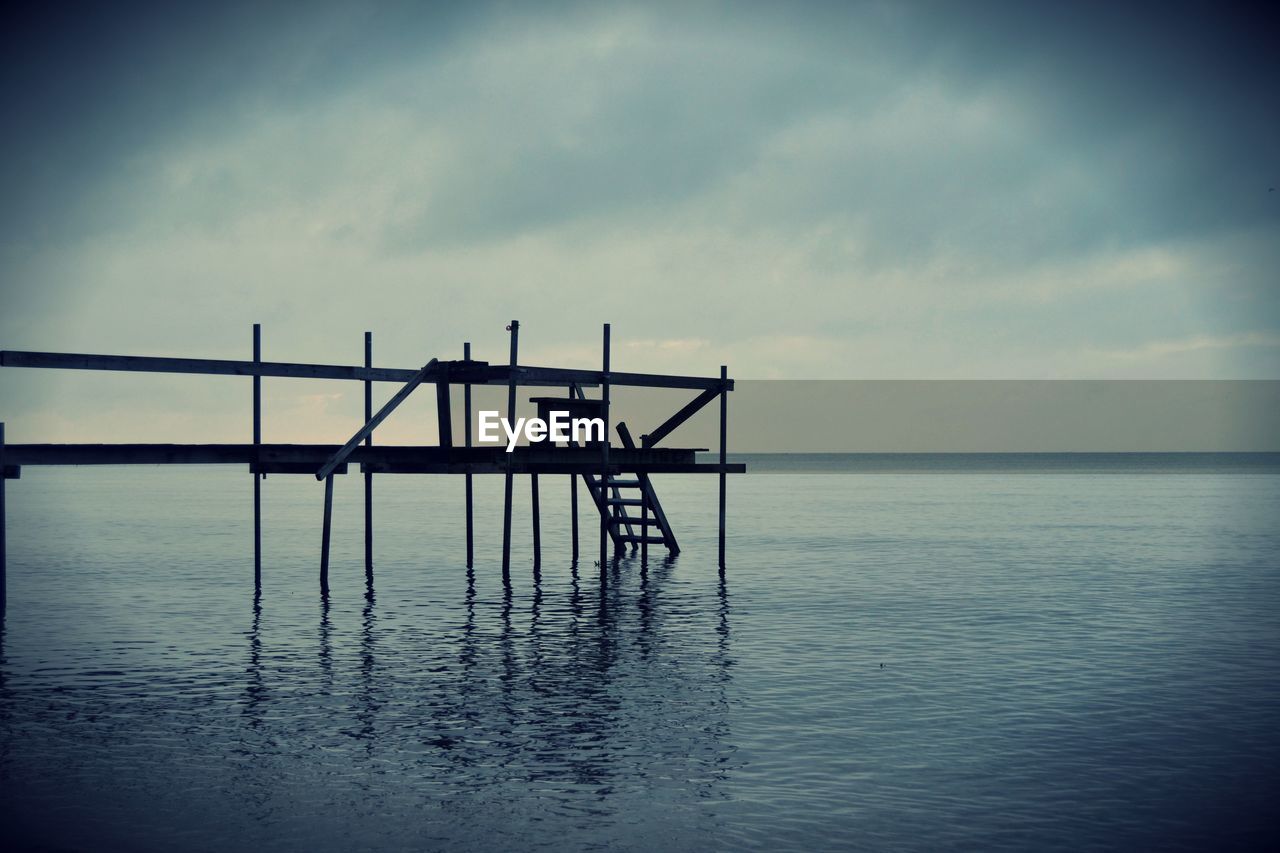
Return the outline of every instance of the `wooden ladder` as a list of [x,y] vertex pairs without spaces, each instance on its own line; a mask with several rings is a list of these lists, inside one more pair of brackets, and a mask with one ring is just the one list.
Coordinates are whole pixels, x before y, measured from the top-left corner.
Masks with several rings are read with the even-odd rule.
[[[652,544],[665,546],[671,555],[679,554],[680,549],[649,477],[644,473],[624,471],[618,475],[609,475],[601,488],[602,477],[586,474],[582,475],[598,511],[607,521],[608,529],[616,551],[629,544],[635,549]],[[625,423],[619,422],[616,427],[624,448],[634,449],[636,445]],[[571,386],[571,393],[582,399],[586,398],[577,386]],[[656,528],[656,536],[649,531]]]

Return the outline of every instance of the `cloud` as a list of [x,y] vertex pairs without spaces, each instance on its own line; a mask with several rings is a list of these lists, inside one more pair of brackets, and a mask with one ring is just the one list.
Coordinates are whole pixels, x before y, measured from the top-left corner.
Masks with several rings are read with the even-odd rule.
[[[1207,13],[1198,34],[1180,7],[1155,22],[1092,5],[1070,14],[1006,5],[958,13],[949,7],[813,4],[797,12],[747,4],[676,7],[565,4],[531,11],[484,5],[464,14],[408,5],[258,17],[234,6],[190,21],[163,14],[143,25],[113,24],[106,45],[51,25],[23,32],[46,47],[7,54],[15,127],[2,144],[5,237],[0,245],[0,346],[245,358],[249,323],[263,321],[268,358],[357,363],[364,329],[374,329],[377,362],[409,367],[473,341],[477,357],[506,361],[505,322],[522,319],[522,361],[591,366],[599,362],[599,323],[612,320],[619,369],[787,377],[1260,376],[1274,369],[1273,346],[1238,342],[1280,333],[1276,195],[1266,193],[1280,121],[1266,105],[1274,61],[1248,37],[1228,56],[1234,25]],[[27,407],[51,399],[1,371],[0,394]],[[1186,341],[1236,341],[1233,345],[1154,346]]]

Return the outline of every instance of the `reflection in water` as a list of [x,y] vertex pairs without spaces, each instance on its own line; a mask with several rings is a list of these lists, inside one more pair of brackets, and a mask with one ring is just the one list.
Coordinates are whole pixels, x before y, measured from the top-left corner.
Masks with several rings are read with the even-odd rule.
[[374,608],[376,600],[371,576],[367,576],[364,606],[362,610],[361,619],[359,669],[359,688],[356,693],[357,710],[355,715],[359,725],[354,736],[365,741],[367,750],[373,750],[374,722],[377,711],[377,706],[374,661],[374,625],[375,619]]
[[[64,747],[78,756],[66,771],[92,781],[79,760],[132,779],[160,779],[189,767],[184,789],[212,823],[203,831],[216,846],[234,847],[259,826],[291,826],[303,813],[322,823],[373,812],[400,817],[401,827],[415,825],[423,810],[446,815],[428,846],[474,846],[454,812],[487,806],[530,838],[495,839],[496,846],[532,846],[541,826],[548,847],[563,842],[563,826],[577,827],[583,838],[656,803],[724,800],[725,771],[734,765],[725,692],[731,667],[728,599],[722,579],[717,593],[705,578],[670,589],[676,563],[671,559],[642,568],[637,560],[611,560],[604,585],[578,567],[533,573],[524,583],[485,586],[471,569],[451,597],[445,588],[430,602],[365,586],[363,599],[335,595],[318,600],[267,584],[253,598],[228,648],[201,659],[212,671],[197,673],[184,664],[151,672],[144,686],[131,671],[94,669],[95,680],[79,690],[59,687],[48,711],[34,712],[67,737],[48,756],[49,767],[67,763]],[[126,836],[146,822],[56,774],[76,808],[104,805],[84,826],[128,825]],[[88,728],[65,709],[78,703],[102,706]],[[308,846],[342,848],[342,834],[311,834]],[[503,808],[517,801],[529,814],[512,824]],[[165,788],[137,796],[141,815]],[[148,832],[165,831],[153,817]]]
[[[581,808],[583,791],[600,804],[621,788],[686,788],[693,778],[698,798],[716,797],[716,784],[732,759],[724,694],[730,664],[728,596],[722,578],[714,608],[705,592],[697,602],[676,602],[677,637],[664,637],[663,588],[677,564],[671,557],[642,571],[637,561],[612,560],[596,603],[587,611],[576,564],[559,584],[548,587],[541,573],[533,574],[531,589],[518,593],[508,584],[490,601],[479,595],[475,570],[467,570],[459,607],[461,623],[399,626],[399,638],[384,649],[379,641],[377,597],[369,585],[354,630],[352,658],[343,654],[347,613],[325,601],[320,602],[315,697],[332,727],[359,741],[366,757],[411,762],[414,773],[440,789],[460,794],[529,783],[565,786],[559,808]],[[312,738],[332,742],[313,726],[316,720],[269,709],[272,685],[289,694],[288,675],[276,686],[261,662],[271,656],[272,637],[263,635],[261,602],[254,609],[243,703],[248,726],[273,728],[281,741]],[[689,622],[691,607],[703,609],[703,626],[691,632]]]
[[248,633],[249,641],[249,651],[248,664],[245,671],[246,676],[243,703],[243,713],[251,729],[258,729],[262,723],[260,708],[266,697],[262,668],[261,620],[262,614],[261,588],[257,586],[253,598],[251,627]]
[[[0,634],[0,824],[10,849],[245,849],[308,850],[745,848],[840,849],[1274,849],[1280,691],[1276,476],[997,476],[898,477],[746,478],[735,501],[735,559],[728,584],[713,565],[714,527],[690,527],[679,562],[609,562],[603,591],[591,561],[516,571],[504,589],[493,555],[465,572],[448,492],[434,499],[403,479],[385,538],[375,597],[364,587],[356,548],[337,551],[331,601],[316,598],[312,500],[298,501],[298,546],[265,565],[261,596],[253,598],[244,562],[241,475],[227,482],[228,504],[213,516],[201,491],[191,534],[160,553],[149,518],[122,525],[119,480],[76,474],[75,485],[48,494],[86,523],[40,528],[27,514],[10,574],[10,606]],[[691,486],[670,503],[691,519],[707,500]],[[177,478],[164,506],[179,512],[191,483]]]

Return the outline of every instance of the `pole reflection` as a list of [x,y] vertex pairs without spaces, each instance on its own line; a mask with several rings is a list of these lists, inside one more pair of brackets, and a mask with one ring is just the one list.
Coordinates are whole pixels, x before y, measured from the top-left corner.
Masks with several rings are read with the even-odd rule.
[[[525,585],[465,571],[465,584],[451,604],[447,595],[383,613],[372,583],[366,586],[362,608],[348,611],[321,599],[317,629],[315,693],[310,703],[298,695],[288,636],[272,638],[263,623],[261,599],[255,599],[243,689],[243,716],[249,728],[267,730],[258,740],[323,745],[329,761],[376,761],[377,772],[394,767],[431,788],[433,799],[515,782],[544,784],[555,801],[605,803],[622,790],[679,788],[699,798],[715,797],[734,761],[728,710],[733,661],[730,596],[724,574],[683,577],[678,557],[643,562],[635,554],[609,561],[597,595],[586,597],[579,566],[533,572]],[[272,621],[273,630],[286,630],[287,620]],[[349,617],[354,631],[340,629]]]

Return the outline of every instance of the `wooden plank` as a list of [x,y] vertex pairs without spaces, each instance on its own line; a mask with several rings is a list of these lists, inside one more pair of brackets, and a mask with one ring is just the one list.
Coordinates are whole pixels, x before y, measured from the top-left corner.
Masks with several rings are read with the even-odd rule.
[[685,422],[721,393],[718,388],[705,390],[649,434],[641,436],[641,445],[647,448],[655,445]]
[[220,375],[267,376],[275,377],[386,381],[403,383],[412,378],[416,370],[385,369],[369,371],[362,367],[297,363],[154,357],[15,351],[0,351],[0,366],[13,367]]
[[[252,464],[259,455],[265,466],[286,463],[320,465],[338,449],[336,445],[276,444],[125,444],[8,444],[6,451],[10,465],[229,464]],[[444,449],[431,445],[384,445],[356,448],[346,460],[351,463],[457,464],[459,474],[467,464],[502,471],[509,461],[518,472],[599,473],[599,450],[578,447],[564,448],[518,447],[510,455],[502,448],[492,446]],[[611,449],[611,470],[613,474],[639,466],[663,466],[663,472],[720,470],[714,463],[697,463],[694,448],[660,448],[648,449],[617,447]],[[728,467],[729,474],[745,469],[740,462]]]
[[621,537],[623,542],[628,543],[642,543],[646,545],[650,543],[659,544],[664,544],[665,540],[661,537],[632,535],[625,535]]
[[[613,521],[616,525],[629,524],[643,527],[654,526],[658,526],[657,520],[643,516],[639,518],[633,516],[623,515],[615,515]],[[642,507],[642,512],[647,514],[648,509],[647,505]]]
[[[418,462],[375,461],[361,464],[361,470],[367,469],[377,473],[400,474],[415,474],[490,475],[505,474],[507,469],[504,463]],[[599,464],[519,462],[512,464],[511,470],[515,474],[576,474],[582,476],[590,476],[599,474]],[[715,474],[720,472],[720,466],[715,463],[672,463],[656,462],[647,465],[630,464],[624,465],[628,471],[641,471],[647,474]],[[725,466],[728,474],[745,473],[746,467],[744,463],[730,463]],[[590,487],[596,488],[593,480]],[[620,466],[611,466],[616,470]]]
[[[532,366],[521,366],[513,368],[490,366],[490,384],[501,384],[506,379],[506,371],[513,370],[519,373],[519,384],[523,386],[543,385],[564,387],[576,384],[585,387],[603,385],[602,371]],[[615,386],[644,387],[660,387],[676,389],[691,389],[702,390],[720,387],[719,378],[677,375],[622,372],[610,372],[609,383]]]
[[[230,375],[396,382],[403,383],[411,380],[418,370],[285,362],[261,362],[229,360],[3,350],[0,354],[0,366],[36,368],[216,375]],[[520,386],[566,387],[575,384],[589,388],[601,384],[601,371],[534,366],[491,365],[481,361],[451,363],[452,383],[507,385],[514,376]],[[613,372],[610,377],[611,385],[705,390],[720,387],[719,378],[678,375]],[[730,379],[729,390],[734,390]]]
[[405,384],[397,394],[386,404],[338,451],[324,464],[316,474],[318,480],[325,479],[337,465],[342,463],[361,442],[414,391],[425,378],[436,370],[437,359],[433,359],[423,366],[415,376]]

